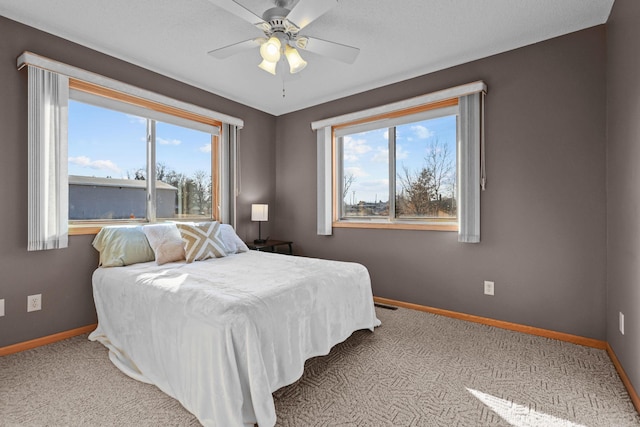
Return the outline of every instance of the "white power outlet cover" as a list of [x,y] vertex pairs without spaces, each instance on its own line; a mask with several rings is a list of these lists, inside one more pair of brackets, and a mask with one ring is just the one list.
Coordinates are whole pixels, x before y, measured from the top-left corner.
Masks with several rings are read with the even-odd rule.
[[487,295],[494,295],[494,282],[492,281],[484,281],[484,294]]
[[4,299],[0,299],[0,317],[4,316],[5,314],[5,301]]
[[619,312],[619,329],[622,335],[624,335],[624,314],[621,312]]
[[37,294],[35,295],[31,295],[27,297],[27,312],[29,312],[41,310],[41,294]]

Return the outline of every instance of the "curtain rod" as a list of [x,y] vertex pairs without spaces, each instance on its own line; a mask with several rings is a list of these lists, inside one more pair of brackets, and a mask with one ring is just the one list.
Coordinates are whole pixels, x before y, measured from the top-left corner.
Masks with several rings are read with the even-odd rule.
[[72,78],[84,81],[141,98],[159,103],[197,114],[215,119],[215,120],[242,128],[244,124],[243,120],[232,116],[182,101],[144,89],[95,73],[57,61],[25,50],[17,59],[17,66],[19,70],[26,66],[32,66],[40,68]]
[[448,99],[456,98],[467,95],[480,92],[486,93],[487,87],[483,80],[474,82],[439,91],[392,103],[368,109],[342,115],[317,121],[311,123],[312,130],[320,129],[329,126],[333,126],[388,113],[402,110]]

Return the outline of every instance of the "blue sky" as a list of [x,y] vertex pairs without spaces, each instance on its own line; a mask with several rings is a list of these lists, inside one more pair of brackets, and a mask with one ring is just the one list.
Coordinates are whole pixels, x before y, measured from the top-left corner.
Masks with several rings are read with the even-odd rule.
[[[144,168],[146,163],[146,119],[74,101],[69,102],[69,175],[121,178],[132,177],[137,169]],[[353,200],[360,201],[388,200],[388,130],[386,128],[344,136],[344,162],[345,174],[352,174],[355,178],[346,199],[349,203]],[[156,128],[157,147],[156,152],[157,162],[188,176],[199,170],[210,171],[211,157],[211,136],[206,133],[165,123],[158,122]],[[456,116],[454,115],[398,126],[396,132],[396,144],[397,172],[401,172],[404,165],[411,170],[418,170],[423,167],[425,157],[429,152],[432,142],[437,140],[441,146],[446,145],[455,162]]]
[[[345,175],[351,174],[356,178],[349,189],[349,193],[345,198],[348,203],[363,201],[372,202],[376,200],[385,202],[389,200],[388,189],[389,183],[388,160],[388,129],[384,128],[345,136],[343,154]],[[397,164],[396,169],[399,174],[404,166],[412,170],[420,170],[424,165],[424,158],[429,154],[433,142],[437,141],[441,147],[446,146],[455,164],[456,130],[456,115],[437,118],[403,125],[396,127],[396,156]]]
[[[146,167],[146,119],[74,101],[69,101],[69,175],[76,175],[98,177],[127,178],[127,174],[132,177],[135,170]],[[211,171],[211,136],[207,133],[165,123],[158,122],[156,126],[156,137],[157,141],[156,156],[157,162],[166,164],[170,168],[191,177],[196,170]]]

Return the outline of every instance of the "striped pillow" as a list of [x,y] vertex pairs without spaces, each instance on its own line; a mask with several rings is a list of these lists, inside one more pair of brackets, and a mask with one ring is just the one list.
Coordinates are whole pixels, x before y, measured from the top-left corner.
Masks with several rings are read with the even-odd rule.
[[216,221],[212,221],[193,224],[194,223],[176,223],[185,244],[186,259],[187,263],[204,260],[210,258],[217,258],[226,256],[226,248],[221,238],[220,223]]

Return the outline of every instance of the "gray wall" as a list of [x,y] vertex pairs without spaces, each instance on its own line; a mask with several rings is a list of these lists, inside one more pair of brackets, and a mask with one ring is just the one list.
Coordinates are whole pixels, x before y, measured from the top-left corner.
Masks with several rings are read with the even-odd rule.
[[[275,216],[277,237],[294,240],[297,253],[333,259],[358,261],[369,268],[374,295],[605,340],[605,100],[605,27],[599,26],[569,35],[304,110],[277,117],[276,161],[277,212]],[[488,186],[481,199],[482,242],[478,244],[458,244],[456,232],[335,229],[333,236],[316,236],[316,141],[310,122],[411,97],[483,79],[489,87],[486,102],[486,134]],[[483,296],[483,280],[495,280],[495,296]]]
[[[71,236],[68,249],[36,252],[26,252],[27,222],[27,80],[25,71],[16,71],[16,58],[26,50],[184,101],[242,118],[246,124],[240,135],[243,190],[238,199],[239,237],[253,239],[258,227],[250,222],[250,204],[257,201],[273,204],[275,200],[275,118],[269,115],[61,39],[4,18],[0,18],[0,126],[2,133],[0,140],[0,181],[2,185],[2,201],[0,205],[0,277],[0,299],[5,299],[5,316],[0,318],[0,347],[95,323],[96,317],[91,288],[91,275],[98,261],[97,252],[90,246],[93,236]],[[26,313],[27,295],[42,293],[42,311]],[[263,232],[269,234],[269,223],[265,223]]]
[[[623,366],[636,390],[640,391],[640,187],[640,58],[640,3],[636,0],[616,0],[607,27],[607,236],[607,339]],[[618,314],[620,310],[625,316],[625,336],[619,332]]]

